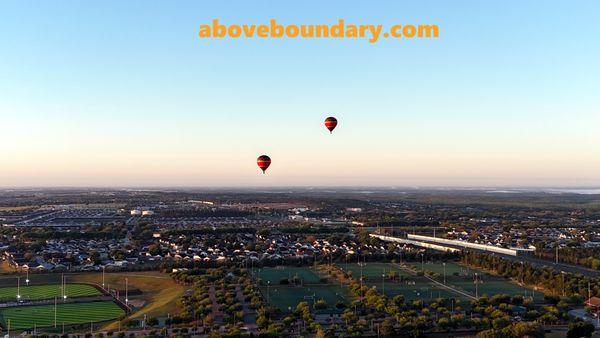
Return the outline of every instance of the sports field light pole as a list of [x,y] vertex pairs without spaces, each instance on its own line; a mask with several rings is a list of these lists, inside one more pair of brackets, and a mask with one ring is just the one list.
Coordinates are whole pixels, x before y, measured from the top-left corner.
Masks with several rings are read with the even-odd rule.
[[383,269],[382,278],[382,294],[385,295],[385,269]]
[[66,302],[67,297],[66,284],[66,276],[63,275],[63,302]]
[[103,266],[102,269],[102,287],[106,292],[105,285],[105,266]]
[[361,299],[362,301],[362,296],[363,278],[363,266],[360,261],[360,255],[359,253],[358,259],[359,263],[358,263],[360,267],[360,291],[361,289],[360,296],[361,294]]
[[125,294],[125,305],[128,306],[128,278],[125,278],[126,287]]
[[521,276],[522,280],[521,281],[522,285],[525,285],[525,276],[524,265],[524,261],[521,261]]
[[443,264],[443,282],[445,286],[446,283],[446,264],[445,262],[441,263]]
[[17,301],[19,301],[21,297],[20,292],[20,277],[17,277],[17,293],[16,298],[17,296]]
[[58,327],[57,326],[57,298],[55,295],[54,300],[54,328]]
[[348,273],[348,254],[346,254],[345,257],[345,265],[346,273]]
[[29,278],[29,269],[27,269],[26,272],[26,285],[28,286],[30,281]]
[[476,296],[475,294],[476,299],[480,298],[478,296],[478,273],[476,273],[474,274],[475,278],[474,282],[475,284],[475,288]]

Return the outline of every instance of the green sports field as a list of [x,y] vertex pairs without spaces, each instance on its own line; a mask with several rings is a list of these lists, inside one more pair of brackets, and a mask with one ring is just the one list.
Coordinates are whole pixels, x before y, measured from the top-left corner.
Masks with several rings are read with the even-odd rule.
[[[472,295],[475,295],[475,280],[474,276],[477,272],[479,284],[477,284],[478,294],[492,296],[496,294],[521,295],[529,297],[534,296],[535,299],[543,299],[543,292],[535,292],[531,288],[524,287],[502,277],[493,275],[481,270],[475,269],[451,262],[447,262],[445,267],[446,273],[446,284],[453,287],[467,292]],[[424,270],[439,274],[434,278],[438,281],[443,282],[444,270],[443,264],[439,262],[431,263],[432,262],[423,264]],[[421,264],[413,264],[413,268],[419,272],[421,269]]]
[[[351,272],[354,279],[359,280],[362,271],[364,284],[370,287],[374,287],[381,292],[383,290],[386,296],[391,297],[398,295],[402,295],[407,300],[411,300],[420,299],[425,301],[441,297],[448,298],[452,297],[462,299],[466,297],[440,287],[422,277],[416,276],[402,269],[397,265],[389,263],[368,262],[360,264],[354,263],[343,264],[345,263],[336,264],[341,270]],[[390,279],[389,274],[393,271],[403,278],[394,280]],[[387,276],[383,282],[383,273]]]
[[[16,301],[18,292],[21,296],[21,300],[31,300],[52,299],[55,297],[62,297],[62,292],[60,284],[51,284],[47,285],[35,285],[27,286],[21,285],[19,289],[16,287],[6,287],[0,288],[0,301]],[[102,294],[97,289],[90,285],[82,284],[66,284],[66,295],[70,298],[75,297],[96,296]]]
[[392,271],[396,272],[398,276],[407,277],[411,276],[410,274],[389,263],[367,262],[369,263],[361,263],[360,265],[357,263],[347,263],[349,264],[339,263],[335,265],[343,271],[347,272],[351,272],[353,278],[359,279],[362,272],[363,280],[370,281],[381,281],[384,273],[387,275]]
[[313,285],[300,287],[290,286],[261,287],[261,291],[264,297],[272,304],[284,312],[287,312],[290,307],[293,311],[299,302],[307,301],[312,308],[314,301],[322,299],[327,302],[327,309],[318,310],[317,313],[337,313],[342,311],[335,308],[336,303],[340,301],[347,304],[349,303],[346,289],[335,285]]
[[253,271],[254,278],[260,279],[262,285],[266,285],[269,280],[272,285],[278,285],[282,279],[288,279],[299,278],[303,284],[312,284],[319,283],[320,279],[319,275],[310,268],[308,267],[268,267],[264,268],[255,268]]
[[[64,323],[66,325],[106,321],[114,319],[125,313],[118,305],[110,301],[101,301],[99,302],[77,303],[58,304],[56,308],[57,325],[60,326]],[[22,306],[0,309],[0,323],[3,328],[7,328],[9,319],[11,329],[25,329],[35,327],[48,327],[54,325],[54,321],[55,309],[54,305],[40,305],[38,306]]]

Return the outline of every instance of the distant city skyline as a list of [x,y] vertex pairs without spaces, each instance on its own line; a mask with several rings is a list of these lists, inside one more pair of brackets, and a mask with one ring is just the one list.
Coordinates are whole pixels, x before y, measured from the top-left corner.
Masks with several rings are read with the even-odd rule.
[[[600,52],[598,19],[599,1],[511,1],[499,3],[483,3],[472,1],[373,2],[313,1],[277,3],[269,1],[216,3],[185,1],[163,3],[106,1],[101,3],[3,2],[0,6],[0,162],[0,187],[254,187],[301,186],[496,187],[600,187]],[[371,44],[363,40],[239,39],[202,40],[197,37],[199,25],[216,18],[225,23],[263,23],[273,18],[282,23],[334,23],[341,19],[359,24],[432,23],[440,27],[440,38],[421,40],[386,40]],[[267,153],[273,161],[265,176],[256,165],[257,156]],[[336,116],[340,122],[332,136],[322,124],[327,116]]]

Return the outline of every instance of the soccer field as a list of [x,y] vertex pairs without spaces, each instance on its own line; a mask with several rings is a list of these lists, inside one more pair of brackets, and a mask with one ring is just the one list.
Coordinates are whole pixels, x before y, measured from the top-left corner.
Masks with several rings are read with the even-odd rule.
[[[475,269],[451,262],[447,262],[445,267],[446,273],[446,284],[453,287],[467,292],[472,295],[476,295],[475,277],[475,273],[478,273],[477,282],[477,292],[479,296],[485,295],[492,296],[496,294],[506,294],[511,296],[520,295],[542,299],[544,295],[542,292],[535,292],[531,288],[524,287],[502,277],[493,275],[481,270]],[[425,263],[423,266],[425,270],[438,274],[437,281],[443,282],[444,270],[443,263]],[[419,272],[421,269],[421,264],[413,264],[413,268]]]
[[388,276],[392,271],[396,272],[398,276],[408,277],[412,276],[410,274],[388,263],[369,262],[365,263],[361,263],[360,265],[357,263],[347,263],[349,264],[339,263],[335,265],[344,272],[351,272],[353,278],[359,279],[362,272],[363,279],[367,281],[381,281],[384,273]]
[[367,283],[368,286],[372,287],[376,287],[377,290],[381,292],[383,286],[384,292],[387,297],[393,297],[397,295],[402,295],[406,301],[419,300],[423,300],[424,302],[428,302],[437,298],[452,298],[464,300],[468,300],[468,298],[448,290],[438,287],[432,283],[427,282],[419,279],[408,282],[403,282],[397,283],[393,282],[389,282],[384,285],[380,283]]
[[275,267],[255,268],[253,274],[254,278],[259,278],[261,281],[261,285],[266,285],[269,280],[272,285],[278,285],[281,280],[299,278],[303,284],[312,284],[319,283],[320,277],[310,267],[291,267],[283,266],[281,267]]
[[[117,305],[111,301],[102,301],[100,302],[76,303],[58,304],[56,308],[56,320],[57,326],[76,324],[105,321],[114,319],[124,314],[124,311]],[[11,329],[25,329],[35,327],[48,327],[54,325],[55,308],[54,305],[41,305],[39,306],[22,306],[6,308],[0,310],[0,323],[3,328],[7,328],[9,320]]]
[[261,287],[261,291],[263,295],[270,303],[284,312],[287,312],[290,307],[293,311],[299,302],[307,301],[312,309],[314,301],[322,299],[327,302],[327,309],[318,310],[317,313],[337,313],[342,312],[334,307],[338,301],[348,304],[348,297],[346,289],[335,285],[323,285],[315,286],[314,285],[301,287],[289,286]]
[[[51,284],[49,285],[33,285],[29,286],[21,285],[19,288],[15,287],[6,287],[0,288],[0,301],[16,301],[18,292],[20,295],[22,300],[32,300],[51,299],[55,297],[62,297],[62,292],[60,284]],[[83,284],[66,284],[66,294],[69,298],[73,297],[96,296],[102,293],[91,285]]]
[[[442,297],[447,298],[468,299],[468,297],[441,287],[433,283],[422,276],[416,276],[402,269],[397,264],[388,263],[368,262],[360,265],[356,263],[345,264],[341,263],[336,265],[342,270],[351,272],[354,279],[359,280],[362,271],[364,283],[370,287],[374,287],[380,292],[383,290],[386,296],[391,297],[398,295],[402,295],[407,301],[419,299],[425,301]],[[391,280],[388,275],[392,271],[396,272],[402,279]],[[383,273],[387,276],[383,282]]]

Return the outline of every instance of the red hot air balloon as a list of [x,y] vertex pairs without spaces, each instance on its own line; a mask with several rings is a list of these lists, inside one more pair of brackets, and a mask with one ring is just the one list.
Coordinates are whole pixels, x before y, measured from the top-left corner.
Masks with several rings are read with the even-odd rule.
[[259,167],[263,172],[263,175],[267,169],[270,165],[271,164],[271,160],[269,156],[265,155],[262,155],[257,158],[257,163]]
[[327,129],[332,133],[332,131],[336,128],[337,124],[337,119],[334,117],[327,117],[324,122]]

